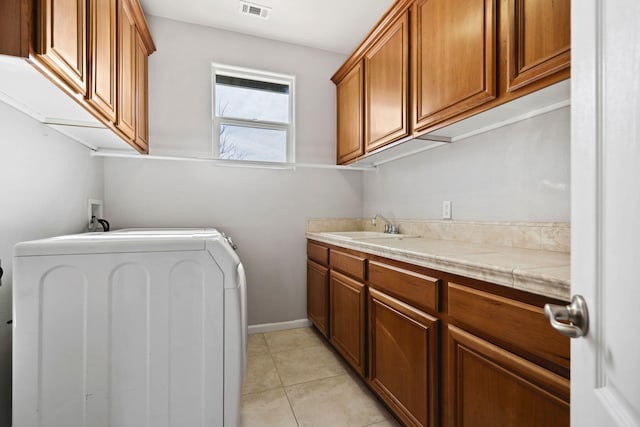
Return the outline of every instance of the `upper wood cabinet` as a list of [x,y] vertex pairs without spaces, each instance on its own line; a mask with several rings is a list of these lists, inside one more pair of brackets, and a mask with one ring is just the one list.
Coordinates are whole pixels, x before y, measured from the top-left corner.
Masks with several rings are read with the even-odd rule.
[[398,18],[381,36],[364,55],[365,117],[365,151],[369,152],[408,135],[409,133],[407,116],[408,102],[408,73],[409,35],[408,14],[405,13]]
[[570,0],[501,0],[502,44],[507,81],[505,86],[506,92],[513,92],[537,82],[540,87],[569,77],[570,59]]
[[350,161],[364,154],[363,135],[363,73],[362,62],[358,62],[354,66],[336,85],[337,113],[337,163],[342,164]]
[[496,95],[496,18],[494,0],[417,0],[411,8],[412,36],[412,48],[411,63],[413,102],[413,125],[415,132],[419,130],[494,99]]
[[116,95],[117,83],[116,60],[117,9],[116,0],[89,0],[89,55],[90,81],[87,101],[103,114],[106,119],[113,122],[116,118]]
[[75,91],[83,96],[87,94],[87,21],[86,0],[39,0],[37,4],[38,16],[38,28],[37,59],[43,63],[61,79]]
[[139,146],[143,151],[148,152],[148,146],[149,137],[148,116],[148,59],[149,53],[147,48],[139,33],[136,33],[136,53],[135,57],[136,61],[135,68],[136,79],[135,83],[136,87],[135,93],[136,99],[136,131],[135,144]]
[[131,140],[135,140],[135,126],[136,104],[135,92],[136,80],[136,44],[135,23],[127,0],[120,0],[118,10],[118,60],[119,68],[118,73],[119,77],[118,82],[118,110],[116,124],[117,128],[122,132]]
[[116,126],[137,149],[142,152],[148,152],[148,56],[150,52],[148,44],[137,29],[136,9],[126,0],[120,0],[118,8],[118,62],[119,66],[118,75],[118,89],[117,93],[118,105],[116,120]]
[[[148,56],[156,50],[138,0],[3,0],[0,4],[0,54],[23,57],[50,81],[92,115],[96,120],[79,121],[73,117],[69,119],[75,126],[96,128],[103,124],[140,153],[148,153]],[[13,97],[18,103],[21,99],[19,95]],[[37,107],[29,109],[37,113]],[[66,117],[55,117],[64,121]]]
[[[449,129],[440,136],[435,131],[568,78],[570,73],[570,0],[397,0],[363,42],[332,78],[338,87],[337,156],[339,164],[359,161],[370,154],[377,155],[389,148],[392,142],[429,135],[437,141],[451,139],[456,130]],[[363,70],[364,110],[355,110],[361,101],[353,101],[350,115],[345,114],[345,87],[349,83],[351,99],[356,99],[359,89],[352,73],[361,66]],[[517,109],[503,109],[482,119],[487,127],[526,113],[527,102]],[[530,108],[541,109],[545,101],[536,98]],[[403,154],[414,152],[410,149]]]
[[31,28],[33,4],[32,0],[4,0],[0,2],[0,54],[23,57],[28,57],[31,39]]

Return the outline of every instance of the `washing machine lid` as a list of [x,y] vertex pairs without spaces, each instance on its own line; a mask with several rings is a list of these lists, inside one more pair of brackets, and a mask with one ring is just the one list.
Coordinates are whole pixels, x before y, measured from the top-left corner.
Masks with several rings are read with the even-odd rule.
[[86,254],[143,252],[204,250],[209,247],[228,244],[219,231],[213,228],[153,229],[124,229],[106,233],[98,232],[69,235],[18,243],[14,249],[14,257],[28,256]]

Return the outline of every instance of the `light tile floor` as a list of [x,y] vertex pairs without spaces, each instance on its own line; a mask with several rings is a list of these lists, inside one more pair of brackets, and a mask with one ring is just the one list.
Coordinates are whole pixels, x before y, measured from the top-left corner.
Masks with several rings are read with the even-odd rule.
[[300,328],[249,336],[248,351],[248,367],[242,394],[241,427],[396,427],[400,426],[388,412],[318,333],[314,328]]

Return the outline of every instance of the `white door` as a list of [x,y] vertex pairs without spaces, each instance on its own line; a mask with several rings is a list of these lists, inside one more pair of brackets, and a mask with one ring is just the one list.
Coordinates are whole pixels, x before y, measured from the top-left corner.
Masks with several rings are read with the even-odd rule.
[[640,257],[640,0],[572,0],[572,293],[584,295],[589,309],[590,323],[586,337],[572,340],[571,355],[571,379],[572,383],[571,422],[573,427],[596,426],[640,426]]

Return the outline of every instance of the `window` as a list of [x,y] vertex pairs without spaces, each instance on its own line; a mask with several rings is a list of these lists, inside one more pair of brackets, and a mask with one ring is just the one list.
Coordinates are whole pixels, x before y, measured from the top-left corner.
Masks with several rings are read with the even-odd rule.
[[295,77],[264,72],[216,64],[212,65],[213,117],[213,152],[219,159],[271,162],[294,162],[294,87]]

